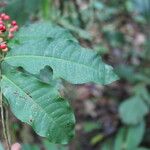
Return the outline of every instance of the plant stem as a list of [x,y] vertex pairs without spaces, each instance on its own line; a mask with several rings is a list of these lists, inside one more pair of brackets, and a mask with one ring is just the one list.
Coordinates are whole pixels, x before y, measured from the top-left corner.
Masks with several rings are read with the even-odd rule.
[[[6,141],[7,147],[8,150],[11,150],[9,142],[7,136],[7,130],[5,124],[5,119],[4,115],[5,117],[3,102],[3,97],[1,87],[0,88],[0,103],[1,117],[3,132],[3,134]],[[1,66],[2,60],[0,62],[0,81],[2,78],[2,70]]]
[[10,147],[11,144],[11,137],[9,125],[9,112],[7,108],[5,109],[6,113],[6,126],[7,136],[9,144]]

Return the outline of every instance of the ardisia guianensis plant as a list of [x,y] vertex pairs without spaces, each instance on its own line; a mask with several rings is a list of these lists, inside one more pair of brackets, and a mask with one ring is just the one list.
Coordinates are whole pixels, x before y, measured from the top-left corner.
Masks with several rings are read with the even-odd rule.
[[10,145],[10,141],[8,131],[5,113],[8,107],[9,106],[14,115],[21,121],[30,125],[34,129],[36,133],[43,137],[46,137],[50,142],[64,144],[68,143],[74,135],[75,119],[74,114],[69,104],[65,98],[61,96],[60,92],[61,82],[62,79],[73,84],[81,84],[89,82],[97,83],[103,85],[108,84],[118,79],[117,75],[114,72],[112,67],[104,63],[97,53],[89,49],[81,47],[77,40],[65,29],[47,22],[41,22],[32,24],[19,29],[16,21],[9,21],[11,20],[9,16],[4,13],[0,15],[0,36],[1,72],[1,79],[0,83],[1,93],[0,103],[1,113],[4,135],[7,140],[8,145]]

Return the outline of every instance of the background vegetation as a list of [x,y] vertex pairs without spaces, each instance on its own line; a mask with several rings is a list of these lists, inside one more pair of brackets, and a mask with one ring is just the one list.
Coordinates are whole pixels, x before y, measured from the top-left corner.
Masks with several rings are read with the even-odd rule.
[[[104,61],[113,66],[120,77],[120,80],[107,86],[102,86],[90,83],[88,84],[74,86],[68,83],[64,82],[64,87],[61,93],[69,99],[75,112],[77,121],[76,126],[76,136],[72,142],[66,146],[55,145],[50,143],[44,139],[38,137],[30,127],[26,125],[22,125],[11,113],[9,114],[11,127],[11,132],[14,142],[19,141],[23,146],[23,150],[37,150],[41,149],[50,150],[146,150],[150,149],[150,115],[149,111],[150,103],[150,31],[150,0],[66,0],[0,0],[0,12],[6,12],[13,18],[19,22],[20,26],[39,21],[45,20],[53,22],[70,30],[77,38],[83,46],[92,48],[100,54]],[[1,130],[0,131],[0,135],[2,135]]]

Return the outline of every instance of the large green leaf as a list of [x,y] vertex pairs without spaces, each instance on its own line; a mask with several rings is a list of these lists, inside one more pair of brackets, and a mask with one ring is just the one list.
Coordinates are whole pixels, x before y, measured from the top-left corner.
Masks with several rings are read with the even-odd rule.
[[124,123],[129,124],[137,124],[142,121],[144,116],[147,114],[149,110],[148,107],[144,101],[140,96],[137,96],[133,97],[125,101],[120,105],[119,112],[121,118]]
[[17,71],[13,68],[11,71],[4,70],[9,66],[4,66],[3,72],[4,74],[2,77],[1,85],[3,94],[6,98],[7,99],[11,109],[15,116],[22,121],[31,125],[38,134],[44,137],[46,137],[52,142],[65,144],[66,143],[73,137],[74,133],[73,129],[75,121],[73,113],[67,101],[60,97],[58,91],[57,86],[51,86],[50,84],[46,84],[41,82],[36,78],[27,74]]
[[[70,82],[75,84],[79,84],[87,82],[93,82],[97,83],[106,84],[110,83],[118,79],[117,75],[114,72],[112,67],[102,62],[102,60],[97,53],[85,48],[81,47],[78,43],[73,40],[66,34],[60,30],[56,31],[59,33],[56,33],[55,29],[50,26],[43,24],[43,29],[41,23],[39,28],[35,28],[36,25],[30,26],[32,27],[22,29],[15,39],[19,45],[11,45],[11,49],[5,58],[5,61],[13,66],[22,66],[26,70],[34,74],[38,74],[40,70],[45,67],[43,66],[49,65],[53,70],[54,78],[62,78]],[[59,34],[59,39],[58,37]]]

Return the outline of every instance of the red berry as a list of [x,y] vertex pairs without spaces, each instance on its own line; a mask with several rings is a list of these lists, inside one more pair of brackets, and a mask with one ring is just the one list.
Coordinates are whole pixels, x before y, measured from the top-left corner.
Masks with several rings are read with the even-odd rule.
[[3,17],[3,20],[10,20],[10,16],[6,15]]
[[16,21],[12,21],[11,24],[12,26],[16,26],[17,24],[17,22]]
[[4,25],[2,24],[0,24],[0,30],[2,30]]
[[0,15],[2,19],[4,18],[6,14],[4,13],[3,13]]
[[1,51],[5,52],[9,50],[8,49],[6,41],[9,39],[13,38],[14,36],[14,32],[18,30],[19,28],[19,26],[18,26],[16,21],[15,20],[11,21],[10,20],[10,16],[4,13],[1,14],[0,12],[0,36],[4,37],[4,40],[0,42],[0,47]]
[[0,24],[3,24],[3,22],[4,21],[0,20]]
[[19,28],[19,27],[20,26],[16,25],[13,27],[16,32]]
[[6,31],[6,26],[3,26],[3,31]]
[[12,33],[18,30],[19,29],[18,25],[16,25],[8,30],[10,31],[8,32]]
[[1,50],[2,49],[6,49],[7,48],[7,44],[3,43],[0,45]]
[[5,31],[6,29],[5,25],[1,24],[0,25],[0,31]]
[[13,27],[9,29],[9,32],[12,32],[10,33],[15,32],[15,28]]

